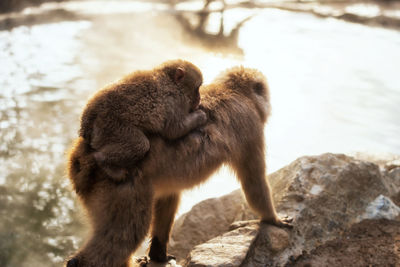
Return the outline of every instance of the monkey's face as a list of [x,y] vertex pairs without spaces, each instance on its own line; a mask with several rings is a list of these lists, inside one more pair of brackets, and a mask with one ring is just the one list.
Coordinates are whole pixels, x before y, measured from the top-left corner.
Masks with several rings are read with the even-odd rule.
[[250,87],[252,89],[251,92],[251,98],[253,101],[263,121],[265,122],[270,112],[269,94],[268,85],[265,79],[255,79]]
[[189,105],[189,108],[191,112],[197,109],[200,103],[200,94],[199,90],[201,85],[202,85],[202,74],[195,71],[188,71],[187,74],[187,79],[185,83],[183,89],[182,87],[183,93]]
[[189,112],[196,110],[200,103],[200,96],[199,89],[203,81],[202,74],[200,70],[196,66],[189,62],[181,60],[177,60],[168,62],[163,65],[163,72],[167,74],[172,81],[173,81],[180,93],[183,98],[183,104]]
[[200,95],[199,88],[201,87],[198,87],[193,90],[192,91],[190,97],[189,95],[190,106],[190,110],[191,112],[195,110],[199,107],[200,101]]

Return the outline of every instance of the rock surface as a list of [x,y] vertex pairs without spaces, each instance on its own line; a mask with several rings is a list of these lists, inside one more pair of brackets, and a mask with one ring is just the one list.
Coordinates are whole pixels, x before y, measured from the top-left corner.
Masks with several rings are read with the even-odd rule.
[[365,212],[358,219],[359,221],[367,219],[385,219],[392,220],[399,216],[400,214],[400,208],[393,203],[390,199],[382,195],[380,195],[373,201],[368,205]]
[[258,226],[246,226],[234,230],[212,239],[205,243],[195,247],[190,254],[188,261],[188,265],[197,267],[204,266],[215,266],[234,267],[240,265],[246,255],[249,248],[257,234],[258,230]]
[[133,256],[130,261],[129,266],[136,267],[141,267],[145,266],[146,267],[182,267],[182,266],[177,264],[175,260],[170,260],[169,262],[165,263],[159,263],[151,261],[146,257],[139,257]]
[[[185,259],[188,255],[182,255],[196,245],[189,255],[186,266],[282,266],[292,263],[333,240],[339,242],[342,235],[354,225],[363,224],[367,218],[387,218],[397,223],[400,208],[396,204],[395,198],[400,194],[400,166],[396,164],[375,163],[337,154],[324,154],[319,156],[303,157],[269,176],[277,211],[294,218],[294,228],[290,230],[262,224],[260,227],[257,222],[234,222],[238,220],[250,220],[255,218],[254,214],[247,211],[248,208],[240,192],[236,191],[225,197],[206,201],[194,207],[193,210],[178,220],[173,233],[174,249],[187,247],[178,259]],[[399,235],[389,237],[395,240],[400,240]],[[400,258],[400,250],[396,255]]]
[[288,263],[287,267],[295,266],[297,267],[304,266],[332,267],[330,266],[399,266],[400,262],[400,222],[396,221],[384,220],[366,220],[354,225],[341,236],[320,246],[312,251],[301,256],[293,262]]
[[228,231],[231,224],[236,221],[256,219],[258,217],[249,208],[240,190],[237,190],[229,194],[220,198],[215,198],[206,200],[194,206],[190,212],[182,215],[179,219],[176,220],[172,233],[169,250],[169,253],[177,257],[179,263],[185,260],[187,256],[194,246],[203,243]]

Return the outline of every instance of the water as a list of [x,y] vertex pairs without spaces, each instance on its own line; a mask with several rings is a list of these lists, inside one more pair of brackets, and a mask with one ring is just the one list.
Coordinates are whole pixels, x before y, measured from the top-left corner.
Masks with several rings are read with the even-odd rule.
[[[133,3],[122,7],[115,2],[97,12],[95,7],[105,3],[93,2],[82,4],[73,2],[61,6],[81,15],[82,19],[18,27],[0,32],[0,144],[0,189],[7,193],[1,196],[0,212],[3,218],[0,224],[0,243],[22,246],[17,239],[7,235],[13,227],[22,226],[25,238],[23,245],[34,250],[24,262],[18,254],[11,257],[0,255],[0,266],[24,266],[39,262],[45,257],[55,263],[62,261],[66,251],[73,251],[81,240],[74,230],[83,227],[71,225],[77,220],[76,205],[72,200],[64,170],[66,149],[77,134],[79,115],[87,98],[102,86],[133,70],[149,68],[167,59],[184,58],[193,62],[202,69],[206,82],[210,82],[222,70],[239,64],[260,69],[269,79],[273,112],[265,131],[268,148],[267,164],[269,172],[277,170],[300,156],[327,152],[348,153],[359,152],[400,154],[400,78],[400,32],[348,23],[333,19],[320,19],[310,15],[274,10],[252,10],[236,9],[225,12],[226,32],[247,16],[254,15],[240,31],[238,43],[243,50],[243,55],[209,50],[190,38],[164,5],[139,4],[139,8]],[[210,182],[186,194],[181,206],[180,213],[188,210],[195,203],[203,199],[228,193],[239,186],[230,171],[224,168]],[[209,32],[217,32],[219,17],[215,16],[208,26]],[[52,5],[24,12],[39,13]],[[40,247],[36,238],[50,247]],[[29,232],[41,234],[32,238]],[[32,223],[32,216],[41,217]],[[36,209],[44,213],[31,213]],[[61,246],[65,251],[57,251]]]
[[[276,11],[265,11],[263,16],[256,17],[242,29],[241,44],[246,52],[245,61],[263,70],[269,78],[273,111],[269,128],[270,159],[274,155],[290,159],[284,155],[298,156],[304,154],[317,154],[325,151],[346,153],[354,151],[383,152],[399,153],[400,149],[399,135],[400,131],[400,108],[399,104],[400,92],[399,65],[400,59],[400,36],[398,32],[352,24],[332,19],[321,20],[308,15]],[[263,27],[263,34],[255,35],[259,27]]]

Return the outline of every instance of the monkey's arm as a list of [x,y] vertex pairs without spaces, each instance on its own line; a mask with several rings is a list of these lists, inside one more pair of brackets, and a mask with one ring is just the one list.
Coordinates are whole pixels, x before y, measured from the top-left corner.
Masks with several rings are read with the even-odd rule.
[[190,113],[186,116],[180,119],[176,119],[172,121],[167,122],[164,130],[162,134],[165,138],[173,140],[173,139],[177,139],[186,135],[195,129],[205,124],[207,120],[206,114],[201,110],[197,110]]
[[283,218],[279,218],[276,213],[270,188],[268,181],[265,176],[265,158],[262,149],[251,146],[246,151],[251,151],[251,155],[247,152],[243,152],[242,158],[231,166],[235,169],[241,183],[242,189],[245,195],[247,201],[251,208],[258,213],[261,217],[262,222],[272,224],[281,227],[292,227],[291,223],[292,219],[288,217]]

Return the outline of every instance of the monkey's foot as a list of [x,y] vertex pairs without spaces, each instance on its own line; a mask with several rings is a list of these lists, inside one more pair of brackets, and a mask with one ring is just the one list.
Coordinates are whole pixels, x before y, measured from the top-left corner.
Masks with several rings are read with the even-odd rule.
[[106,175],[111,176],[111,178],[118,182],[124,181],[127,175],[127,170],[123,169],[113,168],[103,168],[103,170],[108,174]]
[[149,259],[153,262],[162,263],[166,263],[170,261],[171,260],[176,260],[176,257],[172,255],[167,255],[159,257],[156,256],[156,258],[154,255]]
[[69,267],[78,267],[78,260],[75,258],[73,258],[68,261],[66,266]]
[[136,260],[137,266],[142,267],[148,266],[147,265],[149,262],[149,258],[146,256],[142,256],[144,257],[136,258]]
[[[149,266],[171,266],[167,263],[172,260],[176,260],[175,256],[169,255],[165,258],[167,258],[167,260],[162,262],[157,261],[153,259],[153,260],[151,259],[147,256],[143,256],[139,258],[136,258],[136,264],[138,264],[134,266],[144,267]],[[174,264],[173,266],[175,266]]]
[[110,177],[114,180],[118,182],[122,181],[126,178],[127,174],[127,170],[118,166],[108,164],[106,161],[106,158],[103,152],[96,151],[93,155],[95,159],[98,166]]
[[167,248],[166,243],[162,243],[156,235],[152,239],[150,249],[148,255],[153,262],[164,263],[168,262],[171,260],[176,260],[175,256],[167,254]]
[[288,216],[283,216],[282,218],[276,217],[272,219],[268,220],[263,220],[260,222],[270,224],[280,227],[293,228],[293,223],[292,225],[293,220],[294,219]]
[[172,260],[176,260],[176,257],[173,255],[167,255],[167,262],[168,262]]

